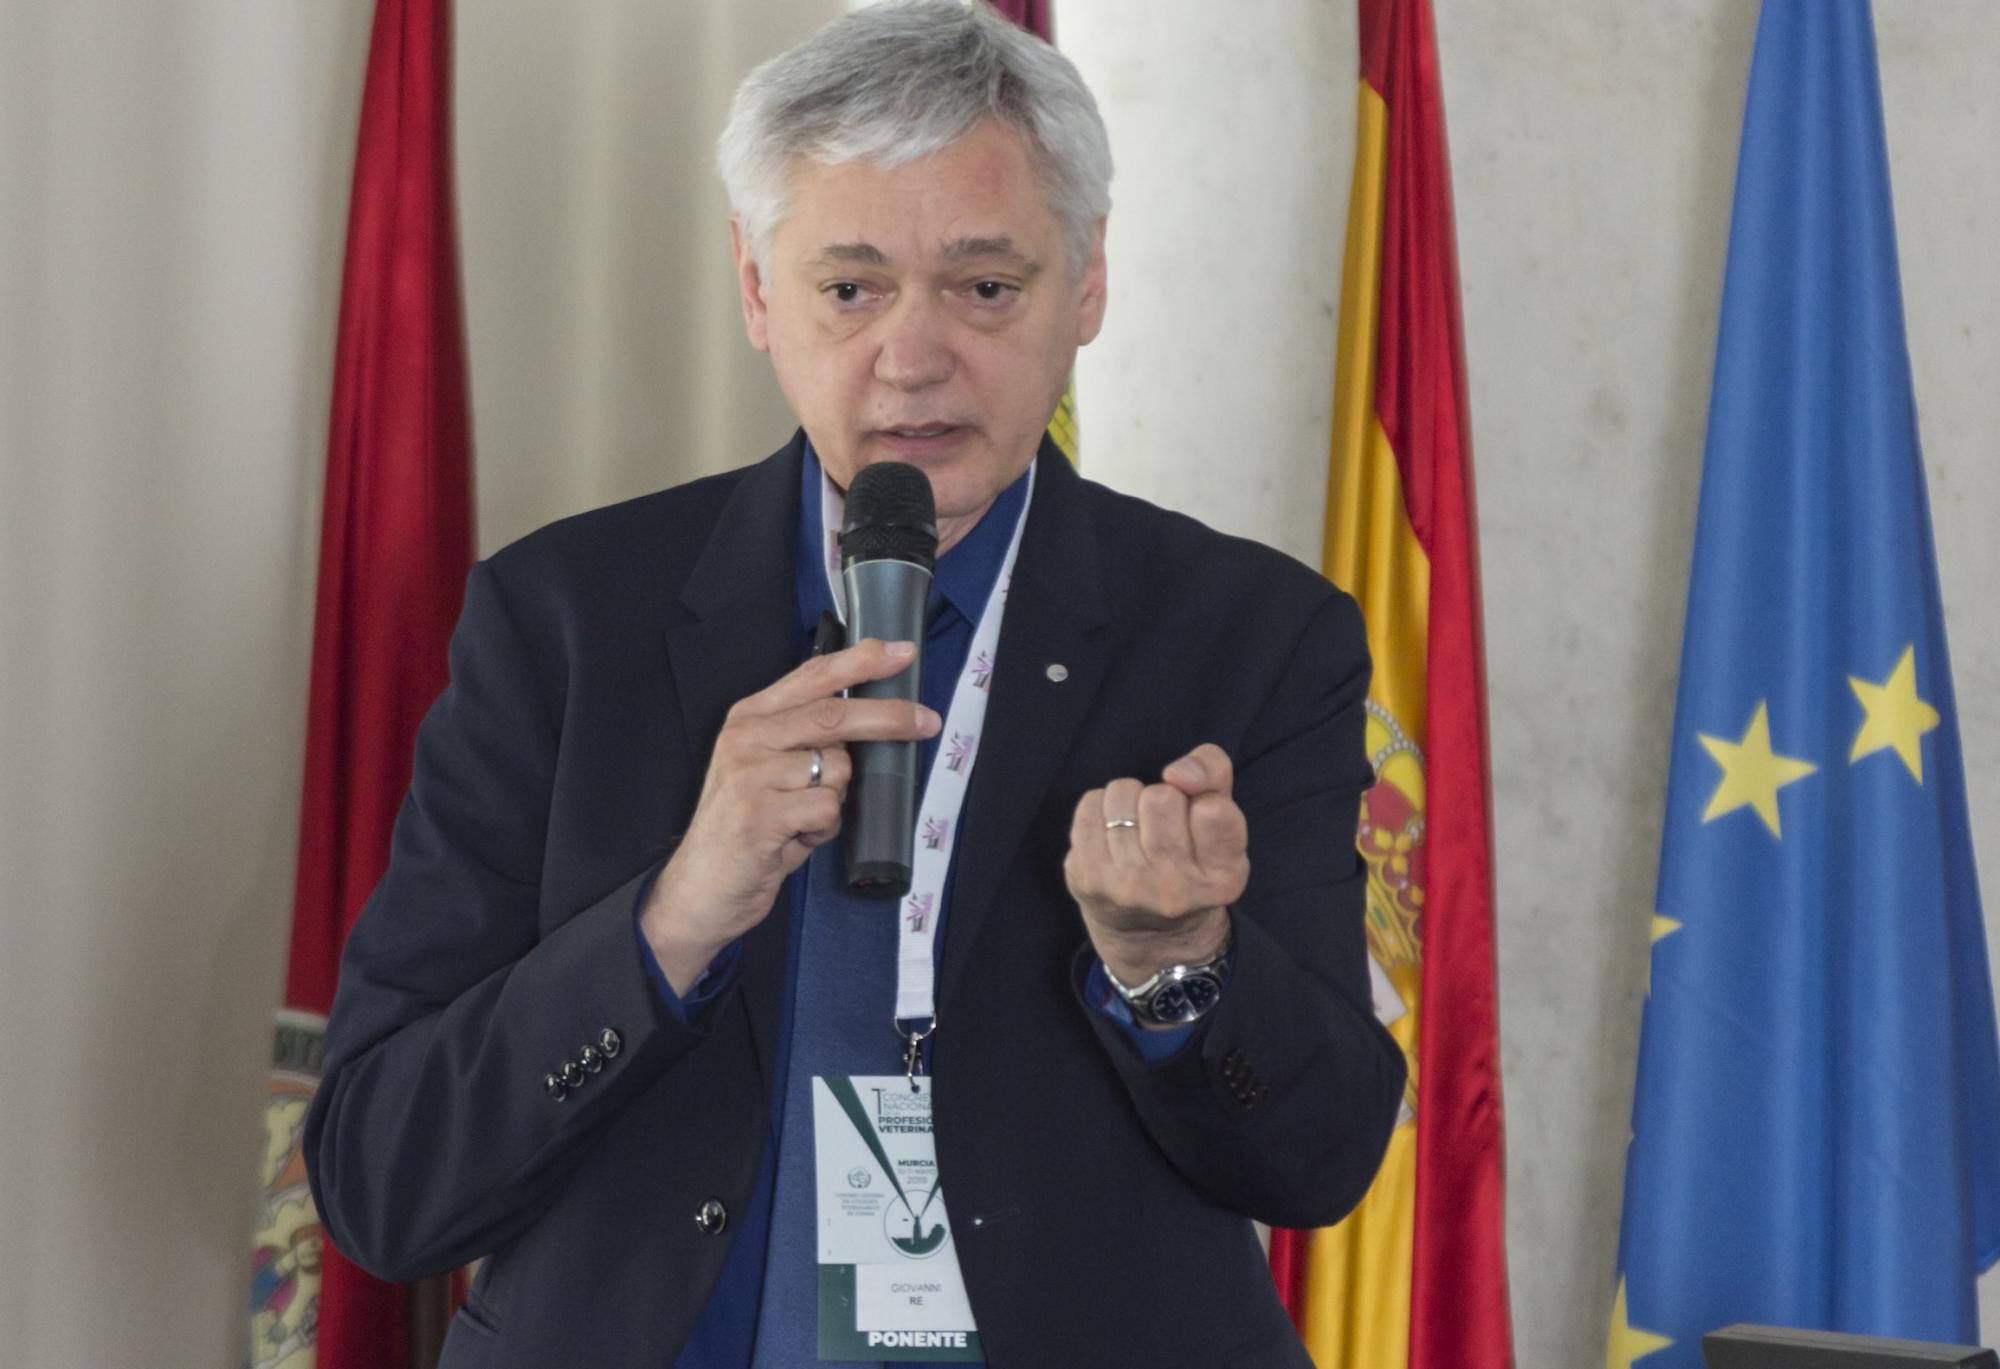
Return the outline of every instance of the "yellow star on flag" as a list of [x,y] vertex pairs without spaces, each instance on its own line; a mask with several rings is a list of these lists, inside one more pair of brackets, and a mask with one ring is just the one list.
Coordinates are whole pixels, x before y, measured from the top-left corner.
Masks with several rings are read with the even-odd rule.
[[1761,700],[1745,733],[1738,743],[1698,733],[1699,740],[1724,773],[1703,815],[1704,823],[1746,806],[1752,807],[1775,838],[1782,837],[1776,791],[1816,771],[1816,765],[1800,759],[1776,754],[1771,749],[1767,703]]
[[1670,1338],[1633,1327],[1629,1324],[1626,1281],[1621,1277],[1616,1293],[1609,1331],[1605,1369],[1631,1369],[1635,1361],[1674,1344]]
[[1917,783],[1922,784],[1921,736],[1939,726],[1941,716],[1935,707],[1917,696],[1913,645],[1908,645],[1888,678],[1878,685],[1850,675],[1849,683],[1867,714],[1856,736],[1850,755],[1850,764],[1879,750],[1894,748]]
[[[1651,929],[1651,943],[1655,946],[1666,937],[1681,929],[1682,924],[1677,920],[1655,913],[1652,918]],[[1650,982],[1651,958],[1649,953],[1646,991],[1650,996]]]

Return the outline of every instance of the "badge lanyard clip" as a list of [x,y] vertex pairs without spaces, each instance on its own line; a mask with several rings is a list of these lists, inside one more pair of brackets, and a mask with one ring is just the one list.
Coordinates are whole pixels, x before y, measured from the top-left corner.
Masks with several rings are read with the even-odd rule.
[[904,1062],[912,1093],[920,1092],[916,1079],[923,1067],[922,1058],[923,1043],[936,1033],[938,1022],[937,1014],[933,1012],[928,1026],[920,1030],[905,1030],[899,1020],[894,1023],[896,1031],[905,1041]]

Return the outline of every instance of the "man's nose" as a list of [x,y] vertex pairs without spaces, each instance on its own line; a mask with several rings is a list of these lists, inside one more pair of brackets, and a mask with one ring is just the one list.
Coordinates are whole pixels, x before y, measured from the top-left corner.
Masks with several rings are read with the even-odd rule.
[[920,292],[907,293],[883,321],[875,369],[876,379],[905,391],[922,389],[941,383],[952,375],[956,365],[949,335],[949,322],[938,302]]

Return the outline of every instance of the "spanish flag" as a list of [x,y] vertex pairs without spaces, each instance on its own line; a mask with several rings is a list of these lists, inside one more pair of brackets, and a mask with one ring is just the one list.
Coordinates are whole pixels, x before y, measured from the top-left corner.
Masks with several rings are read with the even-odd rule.
[[1363,607],[1374,667],[1367,740],[1378,779],[1362,805],[1358,839],[1368,870],[1368,925],[1376,1009],[1404,1049],[1410,1073],[1404,1108],[1378,1178],[1358,1208],[1336,1228],[1273,1234],[1272,1265],[1281,1292],[1319,1369],[1494,1369],[1512,1364],[1502,1219],[1502,1135],[1493,944],[1492,858],[1482,640],[1463,351],[1448,167],[1430,0],[1359,0],[1362,72],[1339,328],[1323,571]]

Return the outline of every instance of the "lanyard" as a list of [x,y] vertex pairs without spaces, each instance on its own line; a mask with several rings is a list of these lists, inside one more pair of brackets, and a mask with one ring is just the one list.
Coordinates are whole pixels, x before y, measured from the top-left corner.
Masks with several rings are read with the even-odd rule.
[[[934,946],[943,894],[990,694],[1001,624],[1013,571],[1034,490],[1034,469],[1030,465],[1028,489],[1005,556],[976,627],[939,736],[939,754],[931,769],[919,807],[910,892],[899,906],[895,1027],[906,1043],[905,1065],[912,1082],[921,1062],[921,1044],[937,1030]],[[829,585],[836,610],[845,622],[845,597],[837,532],[844,521],[844,497],[829,477],[822,476],[822,519]],[[923,1028],[905,1031],[903,1021],[925,1021]]]

